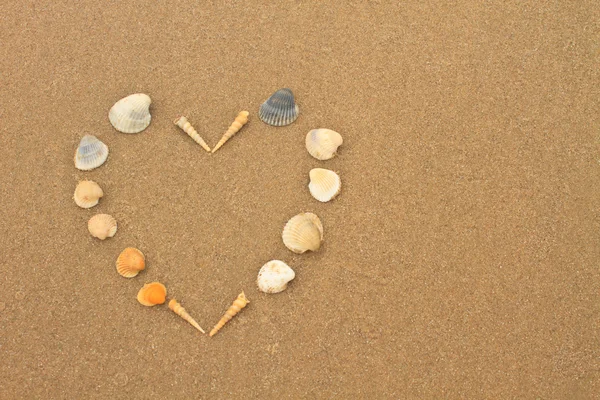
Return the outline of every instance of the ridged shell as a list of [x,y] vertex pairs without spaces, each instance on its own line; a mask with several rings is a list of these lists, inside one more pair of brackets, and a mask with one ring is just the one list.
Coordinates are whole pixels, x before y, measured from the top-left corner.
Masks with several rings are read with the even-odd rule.
[[284,243],[287,248],[292,251],[300,254],[309,251],[315,251],[319,249],[323,239],[323,227],[319,217],[312,213],[302,213],[293,217],[288,221],[283,230],[282,237]]
[[309,132],[306,137],[306,147],[311,156],[319,160],[327,160],[333,158],[336,154],[337,148],[344,143],[340,134],[332,130],[320,128],[322,129],[314,129]]
[[102,142],[96,137],[92,135],[85,135],[81,140],[75,153],[74,162],[77,169],[86,171],[95,169],[103,164],[107,159],[109,151],[107,145]]
[[308,186],[311,194],[314,198],[321,202],[328,202],[338,195],[341,189],[341,180],[338,174],[330,170],[320,168],[316,168],[309,171],[310,182]]
[[102,240],[106,239],[108,237],[112,237],[116,234],[117,228],[117,223],[115,219],[111,216],[107,214],[97,214],[91,218],[88,222],[88,229],[91,235]]
[[78,206],[82,208],[90,208],[98,204],[99,200],[103,195],[103,191],[97,183],[89,180],[85,180],[78,183],[74,193],[73,199]]
[[122,251],[118,258],[116,262],[116,268],[118,273],[122,276],[127,278],[131,278],[137,276],[140,271],[144,270],[145,266],[145,258],[143,253],[139,250],[135,248],[128,247]]
[[295,103],[294,95],[290,89],[286,88],[277,91],[262,104],[259,109],[259,118],[266,123],[273,126],[284,126],[293,123],[297,118],[299,114],[299,108]]
[[109,119],[114,128],[123,133],[137,133],[142,131],[149,126],[151,119],[151,115],[149,111],[151,100],[149,96],[145,94],[140,93],[130,95],[116,102],[111,108],[109,112]]
[[285,262],[278,260],[272,260],[263,265],[258,274],[257,283],[259,290],[266,293],[279,293],[286,289],[289,282],[295,278],[295,273]]
[[152,282],[144,285],[139,291],[137,297],[138,302],[145,306],[152,306],[160,304],[164,304],[166,300],[166,295],[167,291],[165,286],[158,282]]

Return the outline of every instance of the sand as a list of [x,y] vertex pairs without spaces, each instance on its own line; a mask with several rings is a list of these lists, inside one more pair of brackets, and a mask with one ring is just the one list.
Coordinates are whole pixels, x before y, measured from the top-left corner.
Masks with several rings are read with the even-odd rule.
[[[0,5],[0,221],[0,391],[2,399],[290,398],[417,399],[592,399],[600,390],[600,323],[599,12],[596,2],[356,1],[329,3],[313,1],[110,2],[4,1]],[[140,286],[158,279],[204,328],[210,330],[242,289],[252,302],[213,338],[201,334],[163,306],[148,308],[135,301]],[[326,241],[317,253],[296,255],[285,248],[279,235],[287,219],[304,210],[316,213],[323,221]],[[107,118],[109,108],[122,97],[139,91],[152,96],[152,124],[139,135],[115,132]],[[268,127],[257,118],[258,106],[281,86],[294,90],[302,115],[289,127]],[[211,147],[242,109],[251,111],[249,124],[216,153],[210,156],[173,124],[174,117],[185,115]],[[259,268],[270,259],[284,259],[297,273],[287,291],[273,296],[260,293],[254,284]],[[83,134],[95,134],[111,148],[107,163],[90,173],[76,170],[72,153]],[[303,148],[306,132],[319,127],[337,130],[345,139],[337,158],[317,162]],[[317,167],[339,171],[345,187],[332,203],[317,203],[307,189],[309,169]],[[147,254],[147,269],[130,281],[116,274],[114,263],[121,250],[132,245]],[[71,199],[78,180],[93,179],[105,190],[105,196],[94,209],[79,209]],[[103,242],[88,235],[86,221],[97,213],[111,213],[120,223],[116,236]]]

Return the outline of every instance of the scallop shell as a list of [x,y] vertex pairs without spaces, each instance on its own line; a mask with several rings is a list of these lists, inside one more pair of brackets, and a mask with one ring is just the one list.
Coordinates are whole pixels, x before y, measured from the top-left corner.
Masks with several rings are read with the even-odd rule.
[[127,278],[131,278],[137,276],[140,271],[144,270],[145,266],[145,258],[143,253],[139,250],[135,248],[128,247],[122,251],[118,258],[117,257],[116,266],[117,272],[122,276]]
[[266,293],[279,293],[286,289],[289,282],[295,278],[295,273],[285,262],[278,260],[272,260],[263,265],[258,274],[257,283],[259,290]]
[[103,164],[107,159],[109,151],[108,146],[101,141],[96,137],[92,135],[83,136],[75,153],[74,162],[77,169],[86,171],[95,169]]
[[151,119],[149,109],[151,102],[150,97],[145,94],[140,93],[130,95],[116,102],[109,111],[109,119],[114,128],[123,133],[137,133],[142,131],[149,126]]
[[343,142],[342,136],[333,130],[320,128],[322,129],[314,129],[309,132],[306,137],[306,147],[311,156],[319,160],[327,160],[333,158],[336,154],[337,149]]
[[308,186],[311,194],[314,198],[321,202],[328,202],[337,196],[341,189],[341,180],[338,174],[330,170],[320,168],[316,168],[309,171],[310,181]]
[[152,306],[160,304],[164,304],[166,300],[166,295],[167,291],[165,286],[158,282],[152,282],[144,285],[139,291],[137,297],[138,302],[145,306]]
[[88,229],[91,235],[102,240],[106,239],[108,237],[112,237],[116,234],[117,228],[117,223],[115,219],[111,216],[107,214],[97,214],[91,218],[88,222]]
[[294,95],[290,89],[286,88],[277,91],[262,104],[259,109],[259,118],[266,123],[273,126],[284,126],[293,123],[297,118],[299,114],[299,108],[295,103]]
[[323,227],[319,217],[312,213],[302,213],[293,217],[288,221],[283,230],[282,237],[284,243],[287,248],[292,251],[300,254],[309,251],[315,251],[319,249],[323,239]]
[[97,183],[89,180],[79,182],[75,190],[73,198],[75,202],[79,207],[84,208],[90,208],[98,204],[99,200],[103,195],[103,191]]

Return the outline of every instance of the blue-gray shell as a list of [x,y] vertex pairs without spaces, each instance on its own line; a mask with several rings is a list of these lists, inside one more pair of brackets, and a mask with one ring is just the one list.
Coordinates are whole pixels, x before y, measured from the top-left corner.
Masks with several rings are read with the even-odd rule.
[[259,118],[266,123],[273,126],[285,126],[294,122],[297,118],[299,114],[299,108],[295,103],[294,95],[290,89],[286,88],[277,91],[262,104],[259,109]]

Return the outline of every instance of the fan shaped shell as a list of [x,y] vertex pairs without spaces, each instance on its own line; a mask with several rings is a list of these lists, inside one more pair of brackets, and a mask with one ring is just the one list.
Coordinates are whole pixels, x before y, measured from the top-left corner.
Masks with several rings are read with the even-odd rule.
[[267,293],[279,293],[286,289],[289,282],[295,278],[295,273],[285,262],[278,260],[272,260],[263,265],[258,273],[257,284],[260,291]]
[[266,100],[259,108],[259,118],[266,123],[273,126],[284,126],[293,123],[297,118],[299,114],[299,108],[296,104],[293,92],[288,87],[277,91]]
[[137,133],[142,131],[149,126],[151,119],[151,115],[149,111],[151,100],[148,95],[141,93],[137,93],[128,96],[116,102],[111,108],[109,112],[109,119],[114,128],[123,133]]
[[144,285],[139,291],[137,297],[138,302],[145,306],[152,306],[165,303],[167,291],[165,286],[158,282],[152,282]]
[[341,189],[341,180],[338,174],[333,171],[319,168],[315,168],[309,172],[310,182],[308,186],[311,194],[314,198],[321,202],[328,202],[337,196]]
[[312,213],[302,213],[291,218],[286,224],[283,230],[282,237],[284,243],[287,248],[292,251],[300,254],[309,251],[315,251],[319,249],[323,239],[323,226],[318,216]]
[[102,240],[106,239],[108,237],[112,237],[116,234],[117,228],[117,223],[115,219],[111,216],[107,214],[97,214],[91,218],[88,222],[88,229],[91,235]]
[[144,270],[145,266],[145,258],[143,253],[138,249],[129,247],[123,250],[117,259],[116,264],[116,268],[118,273],[122,276],[127,278],[131,278],[137,276],[140,271]]
[[311,156],[319,160],[327,160],[333,158],[336,154],[338,147],[344,143],[341,135],[333,130],[321,128],[322,129],[314,129],[309,132],[306,137],[306,147]]
[[74,193],[73,199],[78,206],[82,208],[90,208],[98,204],[99,200],[103,195],[103,192],[99,185],[95,182],[90,180],[86,180],[78,183]]
[[96,137],[92,135],[83,136],[75,153],[74,162],[77,169],[86,171],[95,169],[103,164],[107,159],[109,151],[108,146],[101,141]]

